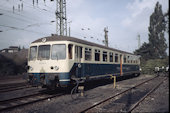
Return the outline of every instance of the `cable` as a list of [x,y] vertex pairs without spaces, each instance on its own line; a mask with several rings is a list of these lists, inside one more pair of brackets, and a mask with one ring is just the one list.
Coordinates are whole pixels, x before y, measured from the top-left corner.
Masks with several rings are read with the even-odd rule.
[[[52,12],[45,9],[42,9],[38,7],[32,7],[28,5],[27,4],[30,4],[30,3],[23,1],[24,3],[26,3],[27,7],[30,7],[34,9],[39,9],[39,11],[43,13],[43,12],[51,12],[47,14],[51,14],[51,13],[54,13],[55,14],[55,12]],[[43,12],[42,12],[43,11]],[[53,18],[53,17],[52,18]]]
[[4,11],[11,14],[23,17],[26,19],[28,19],[28,18],[32,20],[35,19],[33,20],[38,20],[35,18],[31,18],[29,17],[16,12],[14,13],[9,10],[5,10],[0,8],[1,11]]
[[[71,91],[71,98],[74,99],[75,99],[73,96],[74,93],[77,93],[79,84],[79,82],[80,81],[76,80],[76,85]],[[78,95],[79,94],[76,94],[76,99]]]
[[[89,34],[89,33],[83,33],[84,34],[76,32],[76,31],[72,30],[73,33],[71,33],[80,36],[81,39],[85,39],[86,41],[87,39],[94,39],[97,40],[98,42],[103,44],[103,41],[104,39],[103,40],[101,38],[104,38],[104,37],[102,37],[103,35],[102,34],[99,34],[97,33],[97,35],[95,35],[96,33],[95,34],[93,33],[94,35],[89,35],[87,36],[87,34]],[[97,36],[97,35],[99,35]]]
[[[51,24],[49,23],[37,23],[33,24],[26,25],[28,26],[32,26],[36,24],[40,26],[42,24]],[[20,21],[25,22],[25,18],[24,20],[22,20],[19,18],[14,17],[15,19],[19,19]],[[7,11],[10,13],[12,13],[8,10],[6,10],[0,9],[0,10]],[[16,15],[23,16],[25,15],[23,15],[18,14]],[[32,21],[26,20],[28,21],[32,23]],[[7,16],[10,16],[8,15],[4,14]],[[30,17],[26,17],[26,16],[24,17],[28,18]],[[30,19],[31,19],[32,18],[30,18]],[[52,21],[51,20],[51,22],[52,22]]]
[[[10,15],[4,14],[2,15],[9,17],[10,17],[10,19],[14,19],[19,21],[20,22],[24,22],[25,24],[25,21],[31,22],[32,23],[32,21],[27,20],[15,17]],[[36,25],[40,25],[39,26],[42,24],[51,24],[49,23],[34,23],[36,24],[30,24],[25,27],[25,28],[32,27]],[[8,10],[0,9],[0,10],[5,11],[8,13],[12,13],[13,14],[12,12]],[[15,13],[14,14],[19,16],[23,16],[23,15]],[[26,15],[25,17],[27,18]],[[4,30],[7,31],[9,30]],[[11,18],[11,17],[12,17],[13,18]],[[52,21],[51,20],[51,22],[52,22]],[[2,32],[2,31],[1,30],[1,32]]]
[[[11,15],[7,15],[11,13],[13,13],[7,10],[5,10],[0,8],[0,10],[5,11],[7,12],[5,13],[9,13],[8,14],[4,14],[1,16],[13,17],[9,19],[15,19],[20,21],[21,23],[21,21],[25,23],[25,21],[29,22],[33,22],[32,21],[25,19],[15,17]],[[14,13],[15,15],[24,16],[19,14],[18,14]]]
[[[38,8],[32,7],[26,4],[30,4],[30,3],[23,1],[25,3],[24,6],[27,7],[28,7],[34,10]],[[38,7],[39,11],[37,10],[35,11],[38,11],[38,14],[39,12],[44,14],[46,12],[48,12],[46,10],[39,8]],[[17,12],[13,13],[12,11],[7,11],[12,13],[15,14]],[[53,18],[55,17],[53,17],[49,15],[49,17]],[[10,1],[9,3],[12,5],[13,5]],[[6,7],[3,9],[1,10],[4,10],[6,8],[8,8]],[[50,14],[52,13],[48,13],[46,14]],[[51,12],[54,13],[56,12]],[[19,15],[21,14],[16,14]],[[4,4],[3,6],[4,7]],[[43,11],[44,12],[42,12],[42,11]],[[23,16],[23,15],[22,14],[22,16]]]
[[[0,26],[5,27],[11,28],[17,30],[15,29],[20,30],[24,30],[30,32],[38,33],[38,32],[26,30],[26,28],[37,26],[40,26],[46,24],[46,25],[50,25],[52,23],[37,23],[33,24],[30,24],[23,28],[13,27],[9,26],[1,25]],[[12,29],[6,29],[8,30],[4,30],[4,31],[8,31]],[[17,18],[17,20],[22,20],[22,19]],[[4,16],[9,16],[7,15],[6,15]],[[10,16],[8,17],[13,17],[11,16]],[[22,23],[23,22],[25,21],[22,21]],[[15,18],[14,16],[13,18]],[[2,30],[1,31],[2,33]],[[41,34],[42,34],[42,33],[41,32]],[[20,22],[21,22],[21,21],[20,21]]]
[[[24,19],[18,18],[13,16],[10,16],[11,15],[3,14],[3,16],[7,16],[7,17],[10,17],[10,19],[14,19],[21,22],[24,22],[25,23],[26,20],[27,22],[32,22]],[[12,18],[11,18],[12,17]]]
[[39,34],[48,35],[41,32],[38,32],[30,30],[25,30],[24,28],[20,28],[11,26],[5,25],[0,25],[1,26],[9,28],[16,30],[20,30],[24,31],[31,32]]

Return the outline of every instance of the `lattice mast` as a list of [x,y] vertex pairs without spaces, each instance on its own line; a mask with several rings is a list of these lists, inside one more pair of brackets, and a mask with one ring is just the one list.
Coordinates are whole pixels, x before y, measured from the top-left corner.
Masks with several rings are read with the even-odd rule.
[[138,49],[141,47],[140,36],[138,33]]
[[56,34],[58,35],[67,36],[67,24],[66,9],[66,0],[56,0]]
[[108,47],[108,27],[106,27],[104,28],[105,36],[104,34],[105,40],[104,43],[105,41],[105,46]]

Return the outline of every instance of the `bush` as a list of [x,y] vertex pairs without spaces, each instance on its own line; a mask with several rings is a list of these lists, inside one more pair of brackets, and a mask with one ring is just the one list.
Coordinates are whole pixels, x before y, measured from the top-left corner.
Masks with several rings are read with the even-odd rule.
[[169,57],[168,57],[164,59],[151,59],[146,61],[142,60],[141,61],[141,66],[143,75],[144,74],[154,74],[154,71],[155,67],[160,67],[161,69],[162,66],[167,67],[169,64]]

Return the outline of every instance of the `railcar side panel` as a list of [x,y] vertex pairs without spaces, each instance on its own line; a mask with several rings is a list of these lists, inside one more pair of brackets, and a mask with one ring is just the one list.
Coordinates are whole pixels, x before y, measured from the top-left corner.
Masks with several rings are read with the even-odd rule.
[[[120,75],[120,64],[101,64],[85,63],[75,63],[70,71],[71,76],[72,75],[76,75],[74,76],[78,78],[89,76],[89,77],[92,76],[103,75],[107,74]],[[135,73],[139,73],[139,66],[137,65],[129,65],[125,64],[127,65],[122,65],[122,72],[126,74],[127,73],[131,73],[131,74]],[[81,65],[81,67],[78,67],[78,65]]]

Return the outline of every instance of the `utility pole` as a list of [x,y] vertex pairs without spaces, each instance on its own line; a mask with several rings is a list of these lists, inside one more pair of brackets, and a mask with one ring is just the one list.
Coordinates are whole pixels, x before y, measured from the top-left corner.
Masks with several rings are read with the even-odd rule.
[[67,36],[67,24],[66,9],[66,0],[56,0],[56,13],[55,11],[56,15],[56,34],[59,35],[63,36]]
[[140,39],[140,35],[138,33],[138,50],[141,46]]
[[105,46],[108,47],[108,27],[106,27],[104,28],[105,36],[104,34],[105,39],[104,44],[105,42]]

